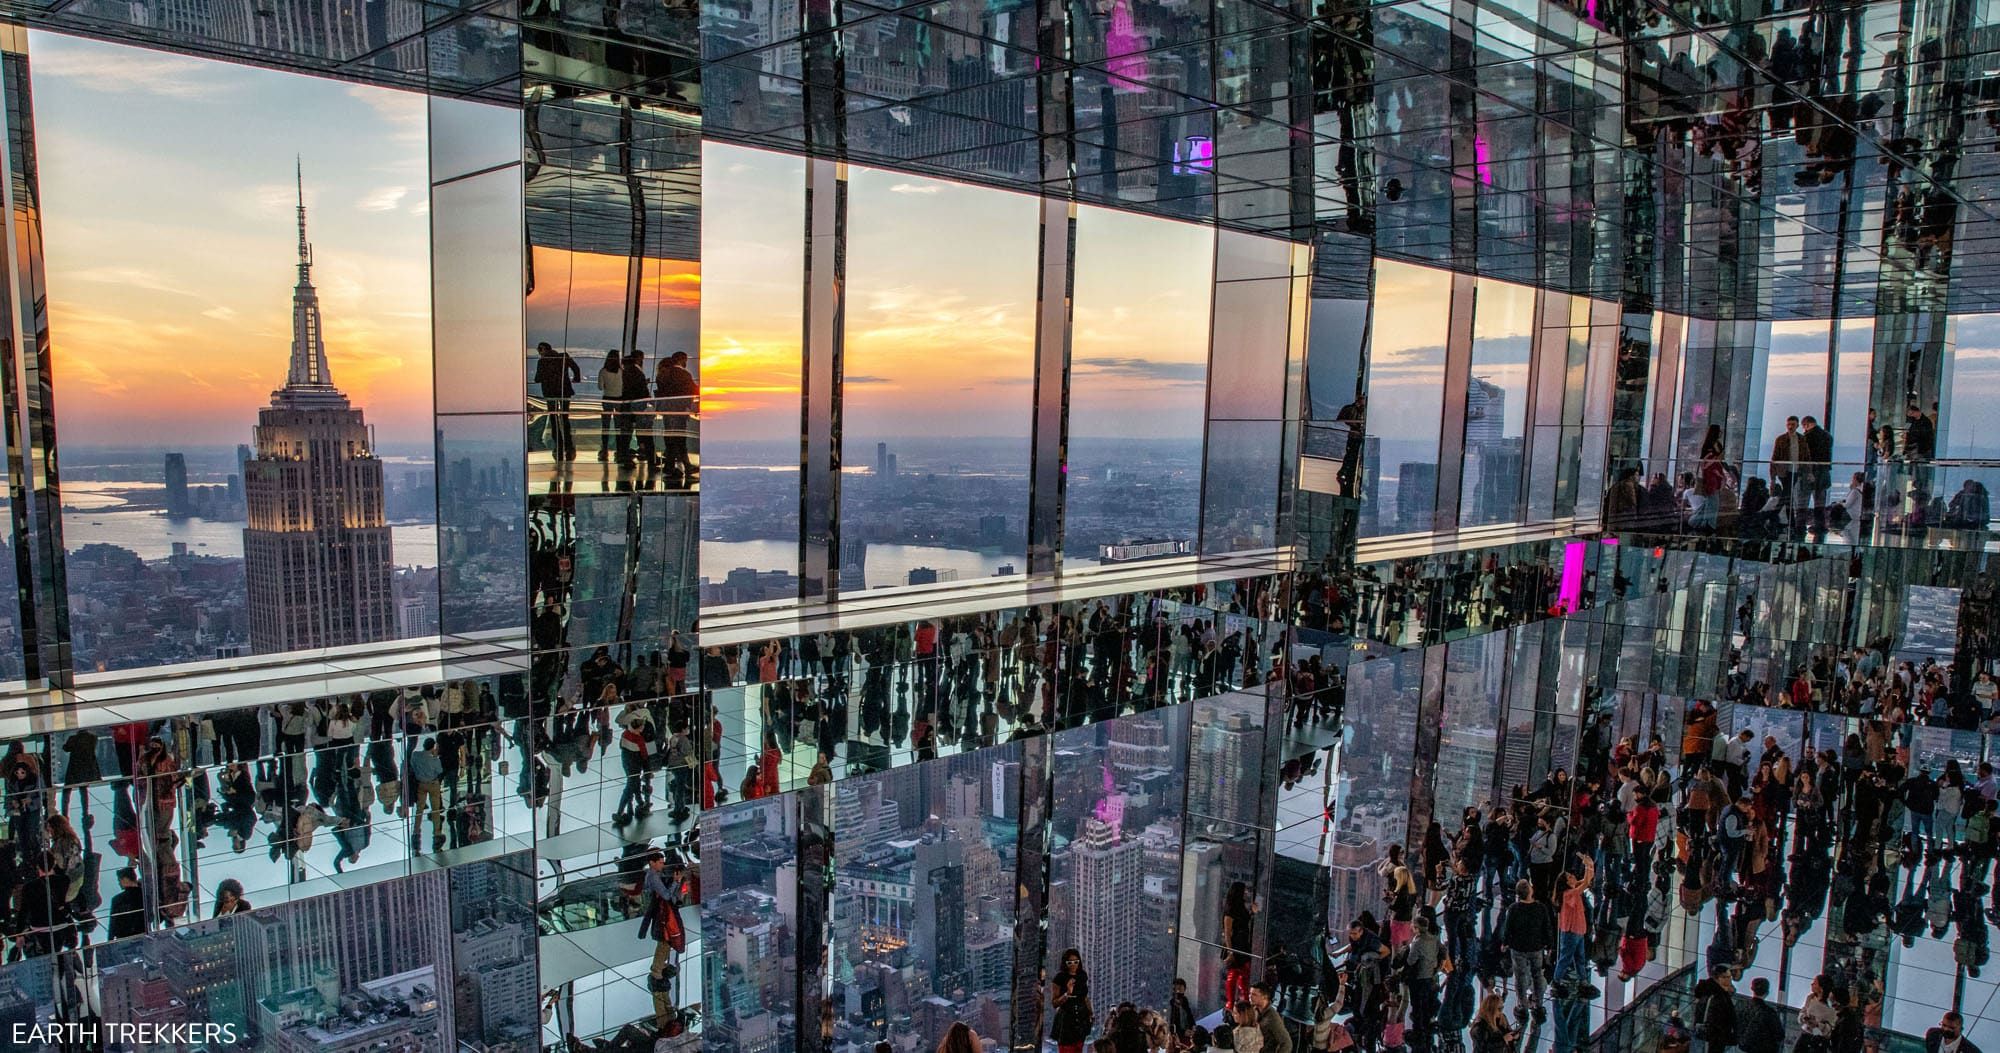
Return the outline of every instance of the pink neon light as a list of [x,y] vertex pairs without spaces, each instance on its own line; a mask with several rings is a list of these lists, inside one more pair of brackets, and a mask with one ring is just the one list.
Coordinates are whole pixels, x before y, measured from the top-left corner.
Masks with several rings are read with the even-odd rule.
[[1482,185],[1493,186],[1493,179],[1490,142],[1481,134],[1476,132],[1474,141],[1475,167],[1477,179]]
[[1213,141],[1205,137],[1190,137],[1189,163],[1191,167],[1207,170],[1213,170]]
[[1145,45],[1136,29],[1130,12],[1128,0],[1115,0],[1105,34],[1105,69],[1113,83],[1114,91],[1125,93],[1144,92],[1149,75],[1148,62],[1143,53]]
[[1562,572],[1556,609],[1565,614],[1579,610],[1584,576],[1585,543],[1579,540],[1565,544]]
[[1096,818],[1112,828],[1115,833],[1122,834],[1122,824],[1124,805],[1123,795],[1116,788],[1112,767],[1108,761],[1102,767],[1103,787],[1105,795],[1098,803],[1094,811]]

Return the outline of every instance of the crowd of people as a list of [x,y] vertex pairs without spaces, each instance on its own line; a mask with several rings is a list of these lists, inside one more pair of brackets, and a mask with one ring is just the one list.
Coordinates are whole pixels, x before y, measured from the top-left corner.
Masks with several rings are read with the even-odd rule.
[[[1061,1050],[1337,1050],[1504,1053],[1546,1039],[1559,1051],[1582,1047],[1605,979],[1666,981],[1684,961],[1700,979],[1664,1025],[1666,1046],[1683,1039],[1751,1053],[1855,1053],[1873,1047],[1883,1023],[1885,950],[1891,940],[1949,939],[1956,962],[1974,978],[1989,960],[1989,925],[2000,920],[2000,883],[1992,879],[2000,780],[1992,765],[1938,754],[1914,740],[1913,709],[1990,711],[1998,691],[1986,671],[1962,682],[1949,664],[1892,662],[1882,649],[1866,648],[1835,657],[1828,670],[1835,698],[1876,698],[1834,749],[1752,730],[1764,709],[1754,700],[1692,703],[1681,716],[1677,740],[1615,733],[1609,705],[1589,711],[1575,769],[1553,769],[1537,787],[1515,786],[1503,802],[1430,823],[1421,841],[1389,847],[1379,865],[1382,903],[1356,913],[1328,945],[1319,976],[1288,975],[1286,955],[1275,951],[1252,984],[1234,955],[1218,992],[1222,1013],[1197,1019],[1180,980],[1168,1007],[1087,1012],[1088,973],[1072,951],[1051,983],[1044,1018]],[[1794,946],[1815,926],[1823,929],[1826,962],[1808,990],[1783,992],[1791,1007],[1772,1002],[1774,976],[1760,974],[1758,950],[1767,939]],[[1954,1013],[1931,1031],[1946,1049],[1975,1050]],[[1727,732],[1724,705],[1739,727]]]
[[1936,481],[1936,407],[1927,413],[1912,404],[1900,436],[1869,410],[1863,463],[1844,467],[1838,500],[1831,500],[1835,478],[1831,433],[1812,416],[1789,417],[1763,466],[1728,461],[1720,425],[1710,425],[1699,448],[1697,465],[1672,475],[1662,471],[1646,477],[1637,465],[1620,469],[1605,497],[1605,521],[1614,528],[1767,540],[1824,540],[1832,529],[1866,537],[1878,532],[1921,536],[1932,529],[1985,530],[1991,522],[1991,496],[1981,480],[1968,476],[1948,495]]
[[[927,756],[1237,688],[1289,681],[1292,723],[1338,720],[1346,699],[1341,670],[1316,656],[1292,657],[1252,618],[1123,602],[932,620],[779,641],[757,648],[691,648],[672,632],[661,650],[619,661],[606,647],[576,655],[547,698],[531,698],[521,677],[323,699],[65,734],[40,753],[16,743],[0,760],[14,894],[7,933],[14,958],[250,909],[259,887],[231,878],[203,895],[183,879],[184,841],[225,835],[238,855],[256,842],[297,881],[314,846],[330,839],[329,869],[359,861],[377,823],[397,821],[410,851],[446,851],[493,837],[495,776],[512,760],[515,792],[559,834],[565,785],[597,768],[610,821],[632,838],[618,869],[618,912],[645,920],[663,1021],[679,1021],[673,980],[686,939],[678,909],[700,900],[687,821],[695,808],[792,789],[799,746],[817,756],[805,783],[828,783],[834,760],[870,771],[869,742]],[[1231,931],[1232,902],[1222,905],[1229,966],[1220,989],[1196,995],[1223,1012],[1197,1018],[1182,983],[1171,1005],[1063,1011],[1076,980],[1053,979],[1044,1020],[1062,1047],[1110,1041],[1115,1049],[1443,1050],[1456,1041],[1492,1053],[1548,1026],[1558,1050],[1578,1047],[1605,977],[1635,978],[1700,918],[1705,996],[1685,1011],[1688,1032],[1714,1045],[1754,1009],[1759,941],[1827,926],[1828,965],[1795,1024],[1842,1053],[1880,1024],[1882,941],[1953,932],[1953,952],[1969,970],[1983,967],[2000,897],[1990,876],[1999,781],[1989,763],[1955,761],[1915,742],[1922,728],[2000,732],[2000,683],[1936,658],[1896,660],[1886,639],[1866,648],[1827,648],[1774,688],[1734,654],[1719,696],[1739,722],[1732,734],[1717,703],[1697,701],[1679,718],[1677,750],[1659,735],[1614,734],[1612,706],[1589,706],[1575,763],[1494,803],[1430,823],[1421,840],[1387,849],[1380,868],[1383,902],[1355,914],[1305,970],[1276,950],[1251,974],[1248,906]],[[1845,722],[1837,749],[1750,730],[1756,713],[1799,709]],[[755,688],[740,757],[695,688]],[[1532,596],[1542,580],[1534,563],[1469,568],[1473,577]],[[1309,583],[1292,602],[1350,614],[1388,594],[1313,593]],[[117,856],[108,911],[99,894],[101,822]]]
[[[68,732],[49,752],[30,751],[26,740],[14,740],[0,759],[0,780],[9,837],[4,887],[15,890],[7,930],[12,958],[74,948],[82,939],[120,937],[249,908],[242,883],[231,877],[217,887],[211,913],[183,875],[201,859],[265,855],[273,884],[306,880],[309,853],[329,839],[335,850],[316,864],[335,874],[362,860],[379,822],[398,823],[410,852],[443,852],[493,837],[489,777],[508,737],[498,723],[494,681],[460,681],[418,691],[382,691]],[[101,882],[106,851],[115,859],[116,888],[106,912]],[[204,847],[222,838],[226,854]]]

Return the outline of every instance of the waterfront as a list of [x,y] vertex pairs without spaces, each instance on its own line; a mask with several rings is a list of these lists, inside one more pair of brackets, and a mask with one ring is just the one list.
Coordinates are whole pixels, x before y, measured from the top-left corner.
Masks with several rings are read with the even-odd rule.
[[[128,493],[161,492],[162,484],[120,481],[62,484],[64,547],[72,552],[89,544],[108,544],[131,551],[147,561],[171,557],[174,543],[187,543],[189,554],[239,559],[243,556],[243,523],[191,517],[176,519],[128,500]],[[394,560],[398,566],[433,567],[437,566],[437,533],[435,523],[391,523]]]
[[[1012,564],[1017,574],[1024,568],[1024,557],[936,546],[872,543],[867,546],[866,580],[871,588],[906,584],[909,570],[922,567],[956,571],[961,579],[993,577],[1003,565]],[[772,540],[742,541],[701,541],[701,575],[712,582],[722,582],[731,570],[747,567],[762,571],[781,570],[795,572],[799,553],[796,542]]]

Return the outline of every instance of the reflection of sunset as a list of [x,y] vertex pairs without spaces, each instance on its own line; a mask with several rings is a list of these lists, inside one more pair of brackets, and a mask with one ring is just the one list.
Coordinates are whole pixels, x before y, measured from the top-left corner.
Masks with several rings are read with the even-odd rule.
[[1440,366],[1446,336],[1452,281],[1450,271],[1383,260],[1376,267],[1374,302],[1383,305],[1409,305],[1400,310],[1376,309],[1371,316],[1372,331],[1369,359],[1369,380],[1371,399],[1380,394],[1383,386],[1404,383],[1429,387],[1441,382]]
[[[537,311],[553,311],[557,319],[565,309],[574,317],[577,313],[609,311],[611,320],[617,321],[627,302],[628,259],[622,256],[577,252],[537,245],[534,250],[536,292],[528,298],[527,308],[532,318]],[[644,264],[640,280],[640,325],[649,330],[652,310],[673,311],[698,307],[701,300],[701,270],[699,262],[649,258]]]
[[705,442],[781,437],[798,428],[803,316],[804,248],[804,161],[797,157],[710,142],[703,146],[703,268],[710,279],[703,291],[699,373],[703,394],[703,431]]

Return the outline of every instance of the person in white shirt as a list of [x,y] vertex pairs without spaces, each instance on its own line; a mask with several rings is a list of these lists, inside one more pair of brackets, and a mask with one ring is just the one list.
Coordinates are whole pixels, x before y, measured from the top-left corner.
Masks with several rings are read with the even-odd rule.
[[622,379],[623,365],[620,352],[616,349],[609,351],[598,376],[598,384],[601,400],[599,461],[609,460],[614,431],[612,405],[622,399],[623,385]]
[[1831,1003],[1829,992],[1830,980],[1824,973],[1814,978],[1808,998],[1799,1010],[1798,1019],[1802,1036],[1809,1036],[1819,1042],[1804,1045],[1819,1045],[1829,1039],[1836,1024],[1838,1015]]

